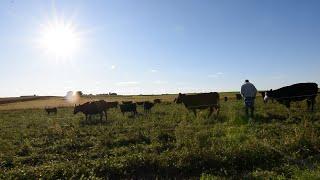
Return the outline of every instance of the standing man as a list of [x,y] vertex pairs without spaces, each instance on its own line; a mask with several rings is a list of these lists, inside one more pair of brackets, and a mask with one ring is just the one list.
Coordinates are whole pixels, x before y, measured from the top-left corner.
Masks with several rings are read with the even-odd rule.
[[241,87],[241,94],[244,99],[246,112],[246,115],[249,116],[249,110],[250,108],[251,112],[250,116],[253,117],[254,111],[254,101],[257,93],[257,89],[256,88],[253,84],[248,81],[250,80],[245,80],[245,82]]

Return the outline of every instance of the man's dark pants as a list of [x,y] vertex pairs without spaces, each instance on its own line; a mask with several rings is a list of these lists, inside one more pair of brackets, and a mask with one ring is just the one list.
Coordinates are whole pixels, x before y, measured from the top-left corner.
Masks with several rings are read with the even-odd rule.
[[254,105],[255,97],[246,97],[244,98],[246,113],[246,115],[249,116],[249,108],[251,112],[250,115],[252,117],[253,117],[254,111]]

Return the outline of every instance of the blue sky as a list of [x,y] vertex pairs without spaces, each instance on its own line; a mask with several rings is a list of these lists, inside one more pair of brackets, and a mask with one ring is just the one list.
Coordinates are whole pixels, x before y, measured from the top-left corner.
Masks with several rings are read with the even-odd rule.
[[[68,90],[81,90],[85,93],[95,93],[117,92],[123,94],[140,94],[163,93],[221,91],[237,91],[245,79],[251,80],[258,89],[269,89],[300,82],[313,82],[320,83],[320,1],[314,0],[195,0],[132,0],[97,1],[77,0],[73,1],[3,0],[0,3],[0,84],[0,96],[16,96],[29,94],[50,95],[65,95]],[[45,52],[35,41],[40,38],[43,25],[53,22],[55,18],[72,24],[80,41],[76,51],[69,57],[61,57]]]

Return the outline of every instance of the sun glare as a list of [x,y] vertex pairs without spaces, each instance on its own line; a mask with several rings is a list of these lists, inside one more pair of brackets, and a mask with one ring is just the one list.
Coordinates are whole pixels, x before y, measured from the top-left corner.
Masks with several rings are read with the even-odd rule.
[[55,23],[50,23],[44,26],[42,31],[42,35],[40,40],[41,44],[41,47],[45,49],[47,53],[53,54],[57,57],[68,57],[73,56],[79,45],[79,37],[78,37],[74,27],[73,27],[71,23],[57,22],[53,22]]

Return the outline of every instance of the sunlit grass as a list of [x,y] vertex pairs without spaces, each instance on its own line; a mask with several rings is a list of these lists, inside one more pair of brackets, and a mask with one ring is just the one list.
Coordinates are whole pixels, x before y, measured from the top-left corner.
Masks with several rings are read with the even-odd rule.
[[[54,99],[23,102],[38,108],[34,109],[0,110],[0,117],[0,179],[17,178],[28,178],[34,179],[42,177],[50,179],[69,178],[79,179],[81,176],[89,178],[117,178],[142,177],[147,178],[158,177],[167,178],[171,177],[182,178],[198,177],[207,178],[289,178],[318,177],[319,166],[317,162],[320,146],[320,122],[319,102],[315,113],[304,111],[306,104],[294,105],[292,118],[288,119],[287,111],[283,106],[276,103],[263,104],[261,100],[257,99],[257,111],[255,120],[249,121],[244,115],[242,102],[232,99],[227,102],[222,102],[221,114],[217,117],[207,118],[208,111],[203,111],[196,117],[181,105],[166,103],[156,105],[150,114],[144,114],[142,108],[138,107],[139,115],[133,119],[129,114],[123,116],[118,109],[112,109],[108,111],[108,122],[99,123],[98,117],[87,123],[82,114],[72,115],[72,107],[59,108],[57,115],[47,115],[41,107],[45,104],[52,105],[60,104],[60,99]],[[139,97],[122,97],[122,99],[151,99],[155,97],[137,96]],[[121,97],[102,97],[108,99],[121,101]],[[175,97],[169,95],[162,98],[170,101]],[[16,108],[17,106],[13,104],[6,107]],[[91,99],[87,96],[83,101]]]

